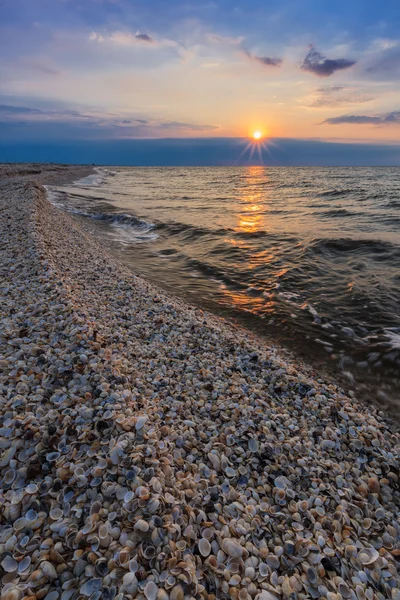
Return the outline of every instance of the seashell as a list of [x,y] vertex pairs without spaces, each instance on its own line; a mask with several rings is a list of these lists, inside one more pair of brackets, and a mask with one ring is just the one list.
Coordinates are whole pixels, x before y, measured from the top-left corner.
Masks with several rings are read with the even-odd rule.
[[172,588],[172,589],[169,596],[171,600],[184,600],[184,592],[183,587],[179,584]]
[[251,580],[255,579],[255,573],[256,575],[255,568],[251,566],[245,568],[245,577],[250,579]]
[[248,447],[250,451],[250,452],[254,453],[258,452],[259,448],[259,443],[257,439],[251,438],[248,443]]
[[28,522],[33,522],[37,519],[38,515],[38,513],[32,509],[31,509],[26,513],[25,517]]
[[278,600],[278,597],[266,590],[262,590],[256,597],[256,600]]
[[220,459],[217,454],[216,454],[212,452],[208,454],[208,457],[213,467],[217,472],[220,471],[221,465]]
[[243,554],[243,548],[235,539],[231,538],[225,538],[222,542],[222,549],[225,553],[226,554],[232,558],[237,557],[241,557]]
[[374,563],[379,557],[380,556],[377,550],[376,549],[371,547],[372,548],[364,548],[358,552],[358,559],[361,564],[366,565],[370,565]]
[[270,571],[270,569],[266,563],[260,563],[259,566],[259,573],[261,577],[266,577],[269,575]]
[[307,577],[308,579],[313,585],[317,583],[318,579],[318,575],[315,569],[310,567],[310,568],[307,569]]
[[351,597],[352,593],[349,587],[345,582],[341,582],[340,584],[339,582],[338,590],[342,597],[347,599]]
[[361,585],[356,585],[356,590],[355,588],[356,595],[358,600],[366,600],[366,597],[364,589]]
[[165,583],[165,587],[168,589],[170,589],[174,587],[176,582],[176,578],[172,575],[170,575],[166,578]]
[[22,517],[13,522],[15,523],[13,525],[13,526],[16,531],[19,531],[23,529],[27,526],[27,522],[26,518]]
[[49,462],[56,462],[61,455],[60,452],[52,452],[46,455],[46,460]]
[[148,419],[148,417],[146,416],[140,416],[137,420],[135,426],[136,431],[140,431],[144,426]]
[[280,562],[278,557],[272,554],[271,554],[267,556],[266,561],[266,562],[271,568],[276,570],[280,568]]
[[350,558],[354,558],[356,557],[358,552],[356,546],[352,545],[347,545],[345,548],[345,553],[346,557]]
[[16,473],[15,469],[10,469],[5,473],[3,481],[7,485],[11,485],[14,481],[16,477]]
[[50,591],[44,598],[44,600],[58,600],[59,598],[59,592],[57,591]]
[[63,517],[63,511],[59,508],[55,508],[51,510],[49,514],[51,519],[57,521]]
[[29,556],[25,556],[20,562],[18,565],[18,572],[21,573],[22,573],[28,569],[31,563],[31,557]]
[[38,492],[38,486],[35,484],[29,484],[25,489],[26,493],[30,494],[34,494]]
[[21,600],[23,596],[23,591],[16,587],[6,589],[6,587],[4,587],[1,596],[2,600]]
[[53,565],[49,562],[48,561],[44,561],[40,564],[40,568],[44,576],[48,578],[49,579],[56,579],[58,575],[57,574],[56,570]]
[[13,557],[8,555],[2,560],[1,565],[5,572],[10,573],[14,572],[18,570],[18,563]]
[[158,587],[153,581],[149,581],[146,585],[143,591],[145,596],[148,600],[157,600],[158,592]]
[[148,545],[143,551],[143,555],[146,560],[150,560],[156,556],[156,549],[154,546]]
[[127,572],[123,577],[122,582],[125,587],[128,587],[137,583],[138,580],[137,579],[135,573],[131,572]]
[[105,559],[101,559],[96,562],[95,566],[95,570],[98,575],[103,578],[109,573],[109,569],[108,567],[107,560]]
[[80,587],[80,593],[85,596],[90,596],[101,589],[102,585],[102,579],[98,578],[94,578],[89,580]]
[[211,550],[211,546],[210,542],[206,539],[205,538],[201,538],[198,543],[198,546],[200,554],[204,557],[206,557],[210,554]]
[[140,519],[135,523],[134,528],[136,530],[140,530],[138,531],[147,532],[149,529],[149,523],[141,519]]

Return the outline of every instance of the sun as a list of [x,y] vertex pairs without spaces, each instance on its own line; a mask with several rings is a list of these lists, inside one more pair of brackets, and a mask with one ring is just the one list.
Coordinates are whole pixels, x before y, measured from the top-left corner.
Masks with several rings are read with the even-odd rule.
[[253,134],[253,138],[256,140],[260,140],[262,138],[262,134],[261,131],[255,131]]

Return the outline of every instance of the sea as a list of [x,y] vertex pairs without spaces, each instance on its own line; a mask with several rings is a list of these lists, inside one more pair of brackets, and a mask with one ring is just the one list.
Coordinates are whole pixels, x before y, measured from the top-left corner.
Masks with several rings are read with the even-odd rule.
[[400,392],[400,168],[361,168],[271,167],[246,167],[146,168],[140,167],[96,168],[95,173],[68,186],[47,188],[49,199],[57,206],[78,216],[105,242],[110,252],[135,272],[169,292],[239,324],[306,361],[319,372],[329,372],[339,379],[347,391],[354,391],[368,401],[385,405],[398,404]]

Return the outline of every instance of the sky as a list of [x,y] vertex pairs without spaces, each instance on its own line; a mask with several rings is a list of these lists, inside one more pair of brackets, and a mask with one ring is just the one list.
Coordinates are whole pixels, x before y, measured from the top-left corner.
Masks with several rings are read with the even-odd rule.
[[[262,132],[268,147],[259,159],[297,165],[300,140],[306,156],[310,150],[314,160],[338,162],[341,148],[345,165],[351,147],[360,147],[360,158],[376,164],[400,164],[400,2],[396,0],[279,0],[139,0],[0,0],[0,160],[33,160],[35,154],[71,162],[76,148],[85,149],[85,162],[112,161],[112,153],[125,148],[124,163],[141,139],[164,139],[163,143],[142,146],[152,152],[164,150],[159,162],[178,149],[176,139],[182,139],[179,153],[192,152],[194,163],[202,164],[210,152],[235,152],[235,138],[247,138],[257,130]],[[188,144],[184,138],[203,139],[198,145]],[[220,165],[232,161],[219,157],[212,159]],[[205,157],[196,160],[201,149]]]

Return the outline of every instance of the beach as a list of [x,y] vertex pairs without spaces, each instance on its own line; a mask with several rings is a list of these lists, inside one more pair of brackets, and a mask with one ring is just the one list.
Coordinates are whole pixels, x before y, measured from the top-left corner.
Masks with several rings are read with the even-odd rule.
[[135,598],[183,600],[227,598],[271,600],[289,598],[400,600],[399,558],[400,522],[399,456],[400,435],[383,412],[345,395],[336,385],[245,330],[163,292],[114,260],[74,217],[49,204],[43,185],[85,176],[90,170],[82,167],[18,166],[0,166],[1,239],[0,438],[0,555],[2,595],[6,600],[41,599],[49,600]]

